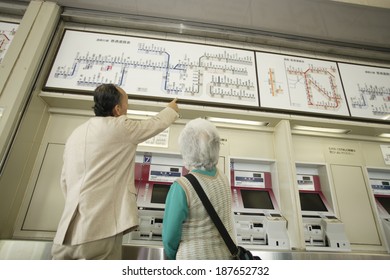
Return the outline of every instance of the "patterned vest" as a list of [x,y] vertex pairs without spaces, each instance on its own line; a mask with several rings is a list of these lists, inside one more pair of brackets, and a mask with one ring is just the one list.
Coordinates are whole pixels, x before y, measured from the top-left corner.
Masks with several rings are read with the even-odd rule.
[[[176,258],[179,259],[203,260],[232,259],[231,254],[216,227],[207,212],[192,185],[186,178],[181,177],[177,180],[186,193],[189,211],[187,220],[184,222],[182,232],[182,239],[179,246]],[[217,171],[215,176],[212,177],[198,173],[193,173],[196,177],[204,190],[219,216],[233,240],[236,242],[233,223],[231,190],[226,176]]]

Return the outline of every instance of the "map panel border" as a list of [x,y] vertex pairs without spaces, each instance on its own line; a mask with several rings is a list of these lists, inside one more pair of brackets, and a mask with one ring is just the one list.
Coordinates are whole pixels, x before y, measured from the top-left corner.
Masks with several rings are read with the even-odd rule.
[[351,63],[337,62],[345,93],[352,117],[360,119],[375,120],[390,120],[390,67],[383,67],[373,66],[355,63]]
[[[110,82],[122,87],[131,97],[149,100],[164,100],[178,97],[181,102],[206,105],[223,104],[232,107],[244,107],[259,108],[258,82],[257,82],[254,51],[244,49],[170,40],[128,35],[120,35],[101,32],[65,29],[46,79],[44,89],[48,91],[62,91],[83,94],[90,94],[98,84]],[[100,50],[107,53],[97,54]],[[77,71],[83,74],[77,77]],[[104,49],[111,45],[111,49]],[[133,79],[132,83],[126,79]]]
[[18,23],[7,21],[0,21],[0,63],[2,62],[11,44],[16,32],[20,25],[20,23]]
[[350,117],[349,106],[346,99],[337,65],[337,61],[324,59],[320,59],[302,56],[268,52],[262,52],[256,51],[256,62],[259,85],[260,107],[276,110],[307,115],[311,115],[315,114],[336,116],[344,118]]
[[[358,82],[350,75],[343,73],[339,65],[354,65],[360,67],[390,70],[390,68],[367,65],[313,57],[254,50],[201,43],[133,35],[120,35],[106,32],[71,29],[66,28],[57,47],[56,52],[45,81],[44,90],[88,95],[92,95],[93,89],[103,81],[80,81],[80,83],[90,83],[89,87],[72,85],[68,82],[61,84],[54,83],[53,73],[59,69],[58,62],[76,61],[75,57],[64,57],[62,51],[69,52],[74,56],[77,46],[66,46],[64,39],[69,32],[93,35],[94,39],[99,40],[98,36],[103,36],[100,41],[107,44],[107,37],[123,38],[119,44],[139,43],[138,50],[147,54],[153,54],[156,61],[149,60],[141,60],[141,54],[133,55],[142,61],[138,66],[134,66],[134,60],[129,62],[134,69],[126,70],[142,80],[138,88],[127,88],[121,84],[115,83],[124,88],[130,98],[157,101],[167,101],[177,96],[182,103],[207,106],[221,106],[227,108],[239,108],[270,112],[288,113],[311,116],[331,116],[342,119],[355,120],[361,120],[369,119],[387,123],[387,119],[369,115],[369,111],[361,113],[356,113],[353,108],[352,91],[345,84]],[[84,56],[77,57],[79,63],[84,62],[84,71],[97,66],[91,60],[103,58],[91,53],[100,50],[95,43],[83,38],[81,43],[87,46],[93,44]],[[270,90],[272,82],[275,93],[284,82],[285,92],[295,90],[293,98],[289,97],[290,104],[286,105],[285,100],[271,101],[266,95]],[[107,55],[103,57],[114,64],[103,63],[99,66],[101,71],[111,71],[116,61],[125,61],[124,56]],[[265,56],[269,56],[271,61],[276,62],[282,59],[295,66],[301,62],[302,69],[296,67],[288,68],[277,63],[273,66],[258,59]],[[137,68],[145,67],[153,82],[149,84],[154,84],[154,94],[146,85],[148,80],[136,73]],[[171,73],[159,76],[151,70],[166,67],[171,64]],[[69,69],[75,70],[74,63],[68,69],[62,68],[63,72],[57,74],[69,79]],[[162,56],[172,61],[176,59],[175,63],[165,64],[159,60]],[[205,57],[206,64],[201,64],[199,57]],[[267,79],[264,78],[264,69],[268,66]],[[182,89],[188,90],[187,95],[180,95]],[[320,96],[329,98],[328,102],[321,100]],[[179,82],[186,79],[191,82],[187,84]],[[170,84],[168,78],[177,81]],[[230,97],[226,89],[233,92]],[[237,78],[238,75],[244,76],[246,78]],[[269,78],[272,72],[274,79]],[[173,56],[181,56],[181,60]],[[317,103],[311,102],[317,98]],[[282,77],[281,82],[277,78]],[[199,82],[202,78],[205,82]],[[292,89],[287,87],[293,85]],[[295,81],[290,79],[295,77]]]

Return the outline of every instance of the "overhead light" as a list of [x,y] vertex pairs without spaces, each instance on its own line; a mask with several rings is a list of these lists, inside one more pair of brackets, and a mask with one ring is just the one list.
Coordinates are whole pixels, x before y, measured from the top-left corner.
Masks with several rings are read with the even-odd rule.
[[346,134],[352,131],[347,129],[330,128],[318,127],[308,126],[296,125],[292,127],[294,128],[292,129],[300,130],[318,132],[334,133],[339,134]]
[[248,120],[232,119],[223,118],[211,117],[206,117],[206,119],[212,122],[224,123],[237,124],[243,125],[262,126],[268,126],[269,124],[268,122],[252,121]]
[[378,135],[379,137],[383,137],[390,138],[390,133],[383,133]]
[[131,115],[146,116],[154,116],[158,114],[157,112],[146,111],[136,110],[127,110],[127,115]]
[[390,114],[388,114],[384,116],[381,118],[384,120],[389,120],[390,118]]

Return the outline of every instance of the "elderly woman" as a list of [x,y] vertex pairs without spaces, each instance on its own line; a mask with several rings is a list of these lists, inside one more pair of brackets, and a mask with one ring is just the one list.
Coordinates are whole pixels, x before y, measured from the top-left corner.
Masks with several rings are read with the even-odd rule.
[[[208,214],[191,183],[186,178],[182,177],[173,183],[167,196],[163,224],[163,242],[166,255],[168,259],[198,259],[202,260],[213,259],[232,259],[231,255],[219,232]],[[189,122],[179,136],[179,146],[185,166],[198,180],[225,226],[231,237],[235,240],[231,203],[231,192],[227,177],[216,168],[219,158],[220,138],[216,127],[211,123],[203,119],[198,118]]]

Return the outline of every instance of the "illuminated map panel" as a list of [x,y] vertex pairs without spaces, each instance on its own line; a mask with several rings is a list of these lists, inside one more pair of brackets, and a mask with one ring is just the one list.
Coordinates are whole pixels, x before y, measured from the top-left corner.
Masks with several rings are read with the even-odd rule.
[[338,63],[344,87],[351,113],[351,116],[365,118],[390,120],[390,68],[382,68],[349,64]]
[[12,41],[17,29],[19,25],[14,23],[0,22],[0,63],[1,63]]
[[260,99],[262,107],[277,109],[281,109],[304,112],[349,116],[348,106],[347,106],[338,71],[337,64],[334,62],[298,57],[256,52],[257,67],[260,90]]
[[162,40],[66,30],[64,37],[46,83],[46,89],[59,89],[91,91],[98,85],[102,83],[113,83],[123,88],[128,94],[143,97],[162,97],[201,101],[206,102],[258,107],[259,103],[256,76],[254,52],[244,50]]

